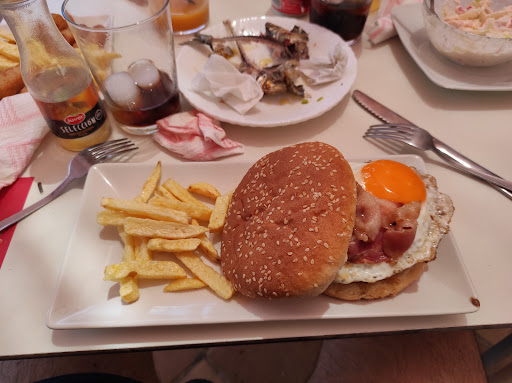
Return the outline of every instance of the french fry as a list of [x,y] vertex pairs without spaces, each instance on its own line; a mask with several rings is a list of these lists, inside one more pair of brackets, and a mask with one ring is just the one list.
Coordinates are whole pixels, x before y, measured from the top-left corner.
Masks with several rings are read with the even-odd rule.
[[[120,286],[119,290],[121,298],[127,303],[131,303],[137,300],[140,295],[138,285],[137,276],[127,276],[120,281]],[[135,259],[134,237],[125,233],[123,226],[118,226],[118,232],[120,236],[124,243],[124,247],[122,259],[123,262],[134,261]]]
[[221,196],[220,192],[212,185],[204,182],[196,182],[198,183],[191,184],[187,189],[189,192],[204,196],[212,199],[215,200],[216,198]]
[[7,40],[7,42],[14,44],[16,43],[14,36],[11,32],[0,27],[0,38]]
[[190,217],[202,220],[208,221],[212,213],[212,209],[205,207],[182,202],[177,199],[174,200],[158,196],[154,196],[147,202],[152,205],[169,208],[185,212]]
[[141,202],[130,200],[126,200],[103,197],[101,201],[101,206],[110,210],[121,211],[134,216],[154,219],[158,220],[175,222],[184,224],[188,222],[188,215],[184,212],[168,208],[157,207]]
[[180,201],[199,206],[206,207],[206,205],[201,202],[194,197],[190,192],[178,183],[172,179],[169,179],[164,182],[163,187],[170,191],[174,196],[180,200]]
[[6,70],[0,71],[0,100],[4,97],[11,96],[17,94],[25,86],[22,78],[21,73],[20,64]]
[[60,31],[62,35],[71,46],[72,46],[77,43],[76,42],[76,41],[73,34],[69,28],[68,28],[60,30]]
[[197,277],[205,283],[218,295],[224,299],[230,299],[234,293],[234,289],[231,283],[222,275],[206,264],[192,252],[184,252],[176,254],[177,258]]
[[15,61],[20,61],[20,57],[17,45],[15,44],[10,43],[3,40],[0,40],[0,54],[3,56]]
[[124,229],[128,234],[153,238],[178,239],[191,238],[207,231],[208,229],[201,226],[187,225],[178,223],[162,221],[157,221],[149,219],[144,219],[132,217],[128,217],[125,221]]
[[225,223],[226,216],[231,198],[233,193],[229,192],[216,199],[215,205],[209,222],[208,227],[209,231],[214,233],[222,231]]
[[140,295],[137,278],[129,276],[122,279],[120,283],[120,290],[119,288],[121,298],[127,303],[131,303],[136,301],[139,299]]
[[135,237],[133,238],[135,253],[135,260],[141,262],[148,261],[152,259],[152,255],[150,249],[148,248],[148,244],[149,238],[143,237]]
[[112,225],[113,226],[123,226],[125,220],[128,216],[126,213],[118,211],[106,210],[102,210],[97,215],[97,223],[104,226]]
[[123,226],[119,226],[118,228],[118,232],[124,244],[124,248],[122,257],[122,261],[124,262],[135,261],[136,259],[135,254],[135,250],[134,237],[130,235],[127,234],[124,230]]
[[147,247],[150,250],[155,251],[176,252],[191,251],[195,250],[200,244],[201,240],[197,238],[182,239],[174,240],[170,240],[159,238],[156,238],[148,240]]
[[202,288],[208,286],[199,279],[193,278],[186,278],[184,279],[180,279],[170,282],[168,285],[164,287],[163,292],[172,292],[189,290]]
[[19,66],[19,61],[13,60],[7,57],[2,56],[0,51],[0,71],[3,71],[17,66],[18,64]]
[[54,22],[59,30],[60,31],[61,31],[68,28],[68,25],[66,21],[62,16],[58,14],[52,13],[51,15],[53,19]]
[[135,201],[140,202],[147,202],[151,196],[154,192],[160,179],[161,175],[161,163],[159,160],[151,175],[146,181],[143,186],[141,194],[135,198]]
[[152,261],[137,262],[137,261],[123,262],[116,264],[106,266],[105,270],[104,279],[109,281],[120,282],[125,278],[129,276],[137,276],[138,279],[178,279],[187,277],[186,271],[173,261]]
[[176,201],[179,201],[170,191],[163,187],[164,186],[159,185],[155,191],[155,195],[158,196],[164,197],[164,198]]
[[[210,259],[215,262],[220,262],[220,258],[217,250],[214,246],[213,244],[205,233],[198,235],[197,238],[200,239],[199,249]],[[191,222],[192,225],[199,225],[199,223],[194,219],[192,219]]]

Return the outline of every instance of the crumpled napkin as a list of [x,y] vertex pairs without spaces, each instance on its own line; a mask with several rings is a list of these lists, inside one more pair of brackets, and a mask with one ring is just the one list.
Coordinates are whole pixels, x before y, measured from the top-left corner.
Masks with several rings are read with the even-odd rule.
[[191,85],[191,89],[197,92],[210,92],[221,99],[240,114],[244,114],[257,104],[264,94],[261,87],[253,77],[247,74],[240,73],[230,62],[220,55],[213,54],[209,58],[202,69],[192,80]]
[[33,154],[45,136],[50,131],[37,106],[29,93],[23,93],[17,95],[6,97],[0,100],[0,189],[12,184],[19,176],[28,164]]
[[243,153],[244,146],[238,142],[228,139],[224,130],[220,127],[220,123],[216,120],[204,114],[197,111],[190,111],[174,114],[158,121],[157,122],[158,132],[153,134],[154,140],[161,145],[171,151],[189,160],[202,161],[207,161],[222,157]]
[[346,66],[348,58],[345,52],[339,43],[329,52],[328,57],[317,57],[306,60],[301,60],[299,68],[306,77],[306,81],[311,84],[315,85],[335,81],[342,77]]
[[404,4],[412,4],[421,2],[423,0],[382,0],[377,16],[374,22],[370,27],[368,31],[369,39],[373,44],[378,44],[390,38],[395,36],[397,33],[392,20],[391,15],[391,11],[393,7]]

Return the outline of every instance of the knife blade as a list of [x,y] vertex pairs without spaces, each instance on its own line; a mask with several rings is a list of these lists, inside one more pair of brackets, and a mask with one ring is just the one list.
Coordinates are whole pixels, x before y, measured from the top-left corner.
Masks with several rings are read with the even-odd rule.
[[[353,95],[354,100],[362,107],[380,120],[386,123],[406,124],[414,126],[418,126],[362,92],[358,90],[354,90]],[[465,164],[458,163],[457,158],[446,156],[441,156],[445,161],[459,169],[464,170],[464,167],[469,164],[490,175],[497,176],[496,174],[477,164],[463,156]],[[506,189],[489,182],[489,185],[510,199],[512,199],[512,193]],[[438,140],[439,143],[442,143]]]
[[418,126],[416,125],[375,100],[359,90],[355,90],[353,93],[353,98],[365,109],[370,113],[382,121],[388,123],[397,123]]

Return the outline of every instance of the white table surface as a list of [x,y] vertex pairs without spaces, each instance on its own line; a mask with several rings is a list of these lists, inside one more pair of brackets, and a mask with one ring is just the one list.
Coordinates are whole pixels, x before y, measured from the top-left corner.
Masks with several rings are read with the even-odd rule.
[[[425,159],[428,169],[437,179],[440,189],[452,197],[456,210],[451,227],[464,261],[481,303],[479,311],[467,315],[246,323],[242,324],[75,330],[51,330],[45,326],[45,317],[78,210],[84,181],[77,181],[63,196],[18,224],[0,272],[0,357],[7,358],[41,355],[108,350],[180,347],[195,345],[316,337],[344,336],[360,334],[455,328],[479,328],[512,324],[512,307],[510,303],[512,259],[510,246],[512,209],[512,202],[487,185],[449,168],[430,153],[419,153],[405,146],[399,153],[376,145],[361,138],[365,128],[378,121],[347,96],[335,108],[319,118],[293,126],[271,129],[247,128],[223,124],[229,137],[246,145],[244,157],[255,161],[264,154],[286,145],[309,140],[319,140],[334,144],[348,158],[389,154],[419,154]],[[477,162],[505,178],[512,179],[512,129],[511,122],[512,92],[479,92],[447,90],[432,83],[413,61],[397,37],[373,47],[365,35],[362,42],[353,47],[358,59],[358,76],[353,87],[369,94],[467,155]],[[35,177],[35,181],[26,201],[27,206],[53,190],[64,177],[73,154],[60,148],[49,133],[43,142],[23,176]],[[211,23],[257,15],[278,15],[270,6],[270,1],[211,0]],[[141,148],[132,161],[154,163],[158,160],[168,163],[180,161],[160,148],[149,138],[136,138]],[[36,182],[42,182],[44,189],[43,196],[37,191]],[[240,157],[235,156],[220,161],[237,161]],[[113,136],[123,135],[117,130]]]

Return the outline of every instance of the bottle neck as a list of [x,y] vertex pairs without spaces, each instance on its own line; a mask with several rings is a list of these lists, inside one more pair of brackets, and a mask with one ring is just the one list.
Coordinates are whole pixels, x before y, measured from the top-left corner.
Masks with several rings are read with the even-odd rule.
[[62,37],[51,16],[45,0],[33,0],[11,1],[0,0],[0,15],[3,16],[16,39],[17,43],[21,45],[30,39],[34,39],[39,40],[43,38],[48,38],[60,40]]
[[52,89],[53,83],[39,84],[35,79],[47,72],[53,72],[62,77],[67,76],[71,71],[75,74],[79,72],[89,73],[85,63],[80,55],[65,39],[57,27],[49,11],[46,0],[28,0],[18,1],[0,0],[0,13],[5,19],[15,38],[20,53],[21,71],[24,82],[30,92],[34,96],[39,95],[45,89]]

